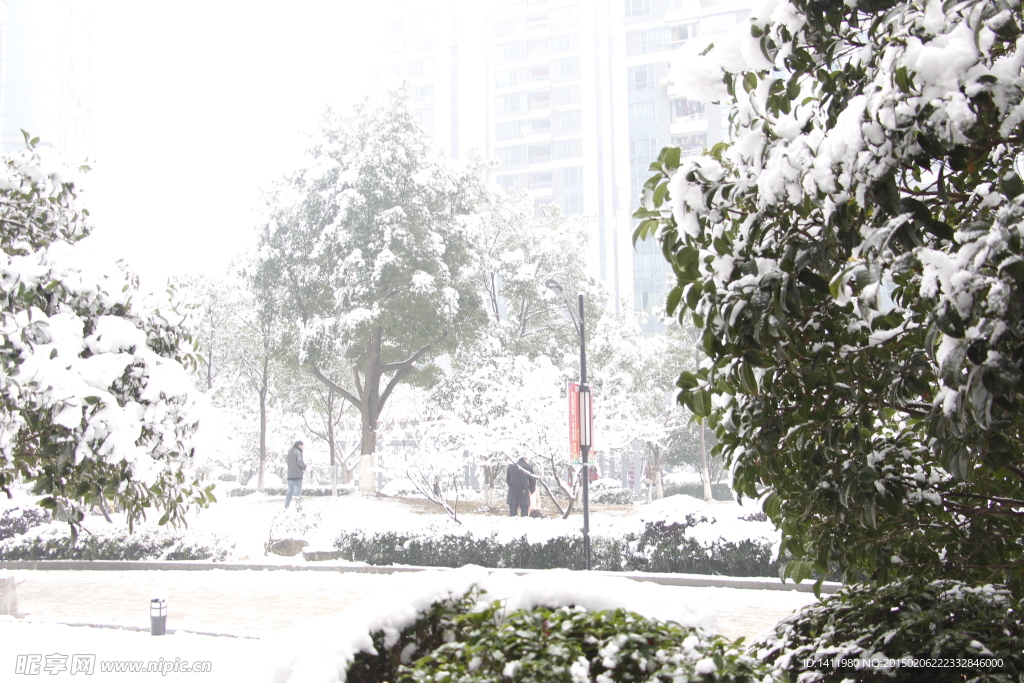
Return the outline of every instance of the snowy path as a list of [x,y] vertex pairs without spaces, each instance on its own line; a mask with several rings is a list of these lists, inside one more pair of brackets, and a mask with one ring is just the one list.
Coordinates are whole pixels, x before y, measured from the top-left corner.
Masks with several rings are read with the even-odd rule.
[[[151,597],[165,597],[168,601],[168,628],[273,638],[276,632],[312,617],[334,613],[366,595],[389,590],[399,578],[392,575],[330,572],[252,571],[41,571],[20,570],[2,572],[24,583],[18,586],[19,608],[34,620],[139,626],[149,628],[148,608]],[[815,600],[813,594],[801,592],[704,587],[673,587],[669,589],[694,608],[716,610],[720,632],[731,638],[756,636],[771,626],[777,619]]]

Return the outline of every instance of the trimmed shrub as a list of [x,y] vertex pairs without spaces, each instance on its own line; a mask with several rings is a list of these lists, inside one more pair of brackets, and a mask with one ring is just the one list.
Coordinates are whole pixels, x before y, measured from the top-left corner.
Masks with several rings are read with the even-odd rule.
[[[1005,587],[988,585],[975,588],[953,580],[926,581],[918,578],[910,578],[879,587],[866,584],[848,585],[832,596],[780,621],[772,631],[750,646],[759,658],[771,664],[785,680],[798,680],[802,683],[837,683],[844,680],[871,681],[1024,681],[1024,601],[1017,601]],[[908,660],[918,660],[918,667],[910,666]],[[999,662],[999,666],[987,666],[992,659]]]
[[[302,491],[302,497],[317,497],[332,496],[333,494],[330,486],[303,486]],[[256,489],[245,486],[240,486],[226,491],[227,497],[243,497],[257,493]],[[265,487],[263,494],[273,496],[285,496],[287,492],[287,487]],[[355,487],[349,486],[337,486],[337,492],[338,496],[345,496],[353,493]]]
[[634,501],[634,496],[632,491],[628,489],[622,488],[616,480],[605,478],[597,480],[590,484],[589,491],[590,502],[604,504],[632,505]]
[[33,528],[49,523],[51,519],[50,514],[45,510],[36,506],[19,506],[4,509],[0,516],[0,541],[22,534]]
[[232,554],[235,545],[223,537],[186,531],[178,531],[168,527],[145,528],[136,527],[134,533],[129,533],[127,528],[104,525],[92,530],[84,528],[74,544],[71,539],[68,524],[52,523],[23,534],[0,541],[0,560],[205,560],[224,561]]
[[[397,564],[438,567],[457,567],[469,564],[499,568],[542,569],[557,568],[584,569],[582,536],[577,534],[555,537],[541,544],[531,544],[525,536],[503,543],[498,541],[496,532],[484,537],[475,537],[472,532],[435,535],[427,533],[391,531],[368,534],[359,530],[342,532],[333,545],[348,559],[381,566]],[[708,520],[688,514],[684,523],[648,522],[641,534],[629,533],[620,539],[591,535],[591,563],[593,569],[608,571],[636,571],[711,574],[735,576],[778,576],[779,564],[774,560],[772,544],[764,540],[719,541],[707,546],[685,535],[686,529]]]
[[661,521],[647,523],[643,532],[639,536],[627,535],[629,554],[626,563],[630,570],[664,573],[688,573],[739,576],[778,576],[780,565],[774,560],[773,549],[769,544],[748,539],[715,543],[708,548],[686,534],[686,529],[708,520],[687,514],[686,523],[668,523]]
[[[704,496],[704,492],[703,483],[699,482],[694,483],[672,484],[665,485],[663,488],[663,493],[666,498],[673,495],[687,495],[702,500]],[[729,484],[725,483],[715,483],[711,485],[712,493],[712,499],[722,501],[732,501],[736,499],[733,491]]]
[[485,602],[487,596],[474,589],[461,598],[436,603],[413,625],[389,640],[382,631],[371,634],[377,655],[358,654],[349,669],[346,681],[364,683],[395,681],[406,683],[488,682],[505,680],[532,682],[596,680],[600,681],[681,680],[760,682],[769,670],[722,636],[708,636],[698,630],[651,619],[621,609],[591,612],[581,607],[537,608],[506,613],[500,601]]

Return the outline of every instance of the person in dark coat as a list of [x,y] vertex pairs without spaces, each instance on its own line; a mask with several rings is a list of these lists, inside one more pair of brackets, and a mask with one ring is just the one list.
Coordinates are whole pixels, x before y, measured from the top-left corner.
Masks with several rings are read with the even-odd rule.
[[303,443],[301,440],[295,442],[286,457],[287,467],[287,491],[285,501],[285,508],[288,508],[293,495],[301,500],[302,481],[306,465],[303,458]]
[[530,496],[536,489],[536,479],[533,468],[527,461],[525,457],[521,457],[516,463],[510,463],[507,468],[506,479],[508,486],[507,502],[509,506],[510,516],[515,517],[518,510],[522,518],[528,516],[530,511]]

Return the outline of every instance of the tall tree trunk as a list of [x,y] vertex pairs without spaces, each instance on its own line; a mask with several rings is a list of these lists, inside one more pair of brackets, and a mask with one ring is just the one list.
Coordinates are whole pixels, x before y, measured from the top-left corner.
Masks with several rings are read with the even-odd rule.
[[332,493],[332,497],[337,497],[337,472],[336,449],[334,434],[334,428],[333,411],[335,400],[335,394],[333,388],[329,388],[327,411],[327,429],[329,449]]
[[705,424],[703,419],[699,422],[700,432],[701,471],[704,488],[704,501],[711,502],[713,498],[712,494],[711,483],[708,461],[705,442]]
[[260,401],[260,446],[259,469],[257,490],[261,493],[264,491],[264,477],[266,461],[266,454],[267,450],[266,445],[267,424],[266,405],[266,390],[261,390],[259,395]]
[[654,499],[660,499],[664,498],[662,476],[662,468],[663,452],[660,446],[655,446],[654,451],[653,480]]

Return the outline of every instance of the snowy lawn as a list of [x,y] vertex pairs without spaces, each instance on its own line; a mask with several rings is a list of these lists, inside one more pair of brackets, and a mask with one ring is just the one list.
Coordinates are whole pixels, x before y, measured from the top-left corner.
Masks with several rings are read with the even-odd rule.
[[[406,623],[413,610],[450,591],[463,591],[474,581],[486,587],[493,597],[508,597],[509,606],[571,601],[593,608],[626,607],[645,615],[713,628],[732,638],[755,635],[770,627],[777,618],[814,600],[812,593],[665,586],[553,569],[518,578],[505,569],[492,573],[470,567],[461,569],[386,576],[324,572],[258,571],[128,571],[0,571],[2,576],[13,574],[19,582],[20,611],[30,613],[26,620],[0,619],[0,672],[13,672],[19,654],[95,654],[98,660],[174,661],[211,661],[213,680],[268,680],[271,671],[309,670],[313,681],[331,680],[324,672],[364,643],[369,629]],[[178,632],[161,638],[131,631],[58,626],[56,621],[148,627],[148,599],[159,595],[168,598],[168,628]],[[184,630],[259,636],[258,640],[193,635]],[[98,675],[93,680],[135,680],[128,673]],[[72,674],[67,671],[50,676],[43,672],[48,680],[62,680]],[[178,680],[189,674],[170,672],[166,680]]]

